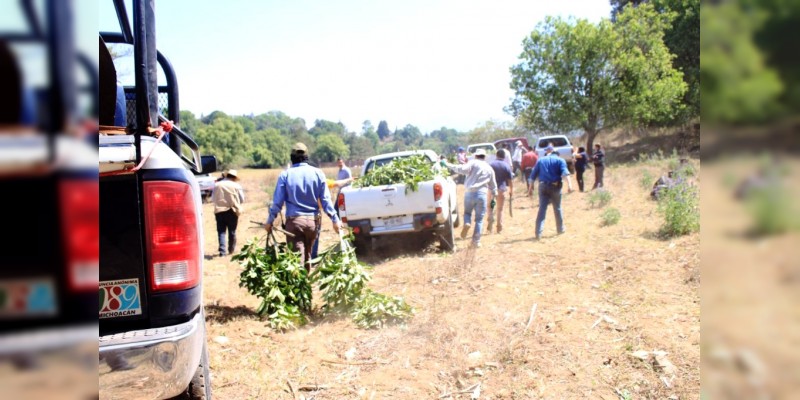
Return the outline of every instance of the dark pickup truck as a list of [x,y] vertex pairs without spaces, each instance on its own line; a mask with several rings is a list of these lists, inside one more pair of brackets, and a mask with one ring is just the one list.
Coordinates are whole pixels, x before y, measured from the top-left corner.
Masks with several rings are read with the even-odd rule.
[[[203,300],[203,240],[201,192],[195,175],[216,171],[216,158],[200,157],[197,144],[179,128],[179,111],[176,75],[167,59],[155,48],[155,6],[153,0],[132,0],[134,26],[130,26],[124,1],[113,1],[121,29],[117,32],[101,32],[100,37],[100,125],[99,148],[100,247],[99,268],[99,382],[100,398],[113,399],[145,398],[150,399],[178,398],[209,399],[211,395]],[[106,44],[133,47],[135,84],[127,87],[118,87],[115,66]],[[160,67],[167,85],[157,85],[157,71]]]

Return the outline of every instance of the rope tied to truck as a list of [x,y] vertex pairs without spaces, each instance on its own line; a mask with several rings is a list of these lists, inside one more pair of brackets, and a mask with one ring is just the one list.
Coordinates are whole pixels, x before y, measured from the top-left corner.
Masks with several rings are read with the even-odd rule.
[[[156,137],[156,141],[147,153],[136,166],[130,167],[131,166],[126,167],[121,170],[104,172],[99,174],[102,177],[134,173],[142,168],[149,159],[155,150],[157,146],[162,140],[164,136],[173,130],[174,126],[173,122],[169,120],[160,123],[158,127],[154,128],[148,127],[148,133]],[[112,134],[117,134],[121,131],[127,134],[128,132],[127,128],[117,127],[109,127],[101,126],[100,131],[101,133]]]

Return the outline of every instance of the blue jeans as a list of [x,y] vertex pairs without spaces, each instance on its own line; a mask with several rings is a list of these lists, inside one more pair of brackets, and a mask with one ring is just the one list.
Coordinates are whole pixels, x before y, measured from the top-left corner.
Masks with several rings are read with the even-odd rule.
[[475,212],[475,224],[472,239],[473,243],[478,243],[480,240],[483,224],[483,220],[487,209],[487,192],[482,192],[477,191],[473,192],[466,192],[464,199],[464,224],[471,224],[473,209]]
[[536,236],[537,238],[541,237],[543,231],[547,208],[550,203],[552,203],[558,232],[563,234],[564,230],[563,217],[561,203],[561,188],[550,184],[540,183],[539,188],[539,208],[536,221]]

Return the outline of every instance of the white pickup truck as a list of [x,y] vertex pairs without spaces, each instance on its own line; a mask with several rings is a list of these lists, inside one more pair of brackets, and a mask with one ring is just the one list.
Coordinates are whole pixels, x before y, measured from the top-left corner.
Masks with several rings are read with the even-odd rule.
[[566,161],[569,162],[573,160],[573,153],[572,144],[567,136],[563,135],[554,135],[550,136],[543,136],[538,138],[535,150],[539,158],[544,157],[544,150],[550,142],[553,145],[557,154]]
[[490,142],[483,143],[471,144],[467,147],[468,160],[474,159],[474,153],[479,149],[484,149],[486,153],[486,157],[485,158],[486,162],[490,163],[496,159],[496,153],[497,149],[494,144]]
[[[420,182],[416,191],[407,190],[404,183],[388,185],[365,187],[344,187],[337,198],[340,218],[354,231],[356,249],[370,248],[373,237],[389,235],[413,233],[438,235],[440,246],[443,250],[451,251],[455,250],[453,230],[459,225],[456,185],[451,177],[439,176],[432,180]],[[441,168],[436,163],[439,158],[433,150],[419,150],[390,153],[367,158],[362,169],[361,176],[369,174],[372,169],[389,163],[396,159],[417,155],[422,155],[431,162],[431,168]]]

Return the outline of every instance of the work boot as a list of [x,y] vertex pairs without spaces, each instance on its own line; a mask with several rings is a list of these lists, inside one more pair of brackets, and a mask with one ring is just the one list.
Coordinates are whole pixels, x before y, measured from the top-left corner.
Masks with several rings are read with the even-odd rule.
[[471,225],[469,223],[465,223],[462,228],[461,234],[460,235],[461,239],[465,239],[466,238]]

